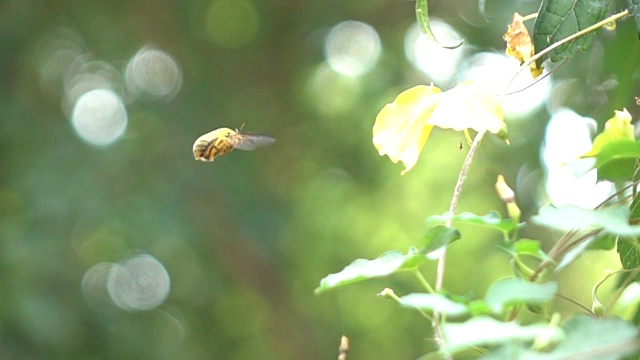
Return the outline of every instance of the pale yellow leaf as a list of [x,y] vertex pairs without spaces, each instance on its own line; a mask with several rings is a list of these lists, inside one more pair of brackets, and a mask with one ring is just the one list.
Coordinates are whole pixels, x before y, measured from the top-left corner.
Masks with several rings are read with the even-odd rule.
[[427,120],[436,107],[440,98],[441,90],[433,85],[429,86],[420,85],[407,90],[398,95],[394,102],[386,105],[377,116],[373,131],[373,143],[381,156],[386,155],[395,163],[401,161],[405,166],[404,174],[414,166],[427,140],[432,129],[431,125],[427,124]]

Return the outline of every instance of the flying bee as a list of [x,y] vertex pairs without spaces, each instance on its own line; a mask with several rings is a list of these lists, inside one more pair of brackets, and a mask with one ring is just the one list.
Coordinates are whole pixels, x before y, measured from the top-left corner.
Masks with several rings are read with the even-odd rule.
[[213,161],[216,156],[222,156],[228,153],[235,148],[247,151],[256,149],[256,148],[269,145],[275,142],[275,138],[266,135],[245,133],[240,133],[240,130],[233,130],[229,128],[220,128],[200,136],[194,143],[193,147],[194,159],[202,161]]

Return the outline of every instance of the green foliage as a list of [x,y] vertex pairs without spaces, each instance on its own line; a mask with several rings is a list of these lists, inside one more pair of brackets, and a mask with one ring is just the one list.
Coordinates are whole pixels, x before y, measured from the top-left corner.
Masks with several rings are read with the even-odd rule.
[[427,38],[445,48],[454,49],[462,45],[463,42],[461,40],[458,44],[452,45],[443,45],[438,42],[431,28],[428,10],[428,0],[416,0],[416,15],[417,21],[421,31],[427,36]]
[[498,345],[506,343],[525,343],[530,342],[539,337],[546,337],[553,341],[561,339],[562,333],[556,326],[543,324],[527,325],[519,325],[513,322],[502,322],[486,316],[479,316],[462,323],[448,323],[443,326],[444,335],[447,340],[447,350],[453,353],[457,352],[469,347],[488,345]]
[[638,37],[640,40],[640,1],[638,0],[627,0],[628,4],[628,8],[631,14],[633,14],[637,29]]
[[489,289],[485,297],[486,302],[495,314],[501,314],[508,306],[519,305],[536,305],[543,304],[551,300],[557,291],[558,286],[555,282],[551,282],[543,284],[532,283],[518,278],[507,278],[496,281]]
[[[478,133],[462,166],[449,211],[441,215],[428,215],[426,222],[428,227],[421,250],[413,249],[407,254],[395,251],[386,253],[374,260],[358,259],[342,271],[323,278],[315,293],[349,284],[410,269],[426,291],[399,296],[388,287],[379,294],[396,301],[401,306],[414,309],[431,319],[440,348],[424,358],[451,357],[476,348],[483,359],[607,358],[616,359],[636,353],[638,331],[632,323],[611,316],[614,312],[631,319],[633,312],[621,310],[624,305],[635,307],[637,320],[640,294],[635,288],[640,264],[637,237],[640,233],[638,197],[634,188],[629,199],[618,193],[619,201],[592,210],[570,205],[558,207],[545,204],[527,221],[520,223],[521,211],[515,201],[515,193],[500,174],[495,187],[513,218],[503,218],[497,210],[491,210],[485,215],[455,211],[462,186],[475,151],[486,130],[476,129]],[[599,24],[605,17],[608,4],[607,0],[544,0],[535,25],[534,38],[540,65],[546,58],[554,62],[571,59],[579,50],[584,52],[590,47]],[[499,231],[503,237],[499,247],[508,255],[514,275],[492,281],[483,298],[475,298],[472,293],[458,297],[443,287],[446,254],[451,243],[462,239],[460,247],[468,246],[473,238],[453,227],[454,222],[457,227],[473,228],[479,226]],[[593,287],[591,316],[552,311],[555,299],[560,298],[579,304],[559,293],[558,281],[541,279],[555,275],[546,271],[554,266],[557,274],[589,250],[611,250],[616,246],[627,275],[622,278],[624,287],[605,304],[597,296],[598,289],[612,276],[607,275]],[[409,149],[411,154],[407,171],[415,165],[427,137],[416,139],[425,129],[423,112],[432,113],[433,101],[424,104],[408,99],[407,93],[430,88],[418,86],[402,93],[379,113],[373,133],[373,142],[382,155],[396,152],[379,149],[390,144],[397,153]],[[595,157],[593,168],[598,170],[598,181],[609,180],[620,183],[637,179],[640,154],[629,113],[621,110],[606,123],[604,131],[596,137],[592,149],[583,157]],[[520,232],[541,227],[563,231],[564,235],[556,241],[547,238],[554,246],[548,251],[544,251],[540,240],[520,238]],[[416,11],[420,28],[434,42],[429,23],[426,1],[418,1]],[[427,258],[439,261],[434,286],[430,284],[418,267]],[[511,29],[509,46],[526,44],[526,39],[513,39],[524,34]],[[380,136],[379,128],[396,129],[407,122],[411,118],[411,125],[384,137]],[[522,313],[528,309],[535,319],[523,321]],[[561,41],[576,36],[573,40],[558,46]],[[441,97],[440,91],[429,96]],[[483,261],[479,256],[471,262]],[[391,111],[401,106],[403,111]],[[454,119],[455,110],[448,115]],[[549,53],[543,50],[554,47]]]
[[487,226],[501,231],[505,233],[508,233],[515,230],[518,224],[513,219],[507,218],[503,219],[497,211],[492,211],[484,215],[479,215],[468,212],[454,215],[447,213],[440,215],[436,215],[430,216],[426,219],[427,223],[454,221],[462,223]]
[[514,358],[528,360],[559,359],[569,358],[584,359],[621,359],[634,353],[637,346],[636,338],[638,334],[636,329],[629,323],[617,318],[601,319],[585,316],[580,316],[569,321],[560,328],[561,339],[552,337],[558,333],[552,333],[547,337],[550,342],[546,345],[553,345],[549,351],[539,351],[545,349],[533,349],[512,344],[505,345],[500,349],[489,354],[481,359],[497,359]]
[[461,234],[457,229],[441,225],[436,225],[428,230],[423,240],[424,248],[422,252],[427,254],[430,259],[437,259],[439,256],[439,250],[447,247],[451,243],[461,238]]
[[[537,53],[541,52],[549,46],[593,25],[604,19],[608,8],[609,0],[543,0],[536,20],[533,37],[535,49]],[[558,47],[537,61],[539,67],[547,57],[554,62],[572,58],[578,50],[585,51],[589,48],[595,35],[590,33]]]
[[[439,333],[451,333],[456,358],[520,354],[540,358],[573,344],[578,350],[599,342],[600,325],[623,340],[625,322],[607,325],[614,315],[639,325],[637,277],[638,256],[636,236],[552,231],[530,221],[541,201],[538,158],[546,111],[560,104],[597,119],[601,128],[611,110],[626,108],[637,118],[634,96],[640,95],[635,75],[640,47],[632,20],[619,22],[615,34],[595,39],[604,55],[575,56],[550,78],[554,92],[535,112],[520,112],[517,122],[506,108],[498,128],[488,127],[477,115],[479,105],[496,109],[519,96],[503,95],[493,87],[478,93],[465,86],[468,101],[438,96],[442,113],[413,171],[402,178],[370,147],[371,127],[379,109],[407,87],[432,81],[450,95],[454,80],[432,80],[410,54],[412,44],[423,60],[440,60],[442,48],[424,50],[422,39],[408,41],[420,31],[446,21],[458,34],[436,37],[448,46],[463,40],[470,45],[445,54],[459,54],[458,76],[478,64],[476,55],[493,52],[514,11],[534,13],[539,3],[480,1],[478,14],[472,6],[453,6],[449,0],[429,0],[430,10],[445,21],[429,21],[426,2],[409,3],[379,0],[311,2],[228,0],[168,2],[87,1],[3,2],[2,46],[0,50],[0,289],[0,352],[2,359],[336,359],[341,329],[351,340],[350,359],[413,359],[432,351],[441,356]],[[152,256],[169,274],[170,292],[156,308],[132,309],[125,298],[110,297],[111,275],[140,253]],[[123,137],[108,146],[88,145],[76,132],[72,116],[78,95],[95,90],[113,93],[128,117]],[[219,127],[240,128],[244,122],[248,131],[264,132],[279,140],[271,147],[251,153],[234,152],[209,164],[194,161],[191,146],[199,135]],[[344,20],[359,20],[366,37],[338,43],[344,52],[378,51],[376,60],[365,65],[355,62],[359,74],[341,72],[329,59],[329,39],[346,40],[353,32],[333,37]],[[623,154],[612,141],[594,156],[601,179],[638,180],[633,148]],[[468,172],[458,173],[470,147],[463,134],[442,128],[469,128],[471,133],[496,130],[500,134],[509,124],[510,148],[487,133]],[[615,243],[625,269],[600,286],[602,307],[590,306],[589,290],[605,269],[615,269],[616,252],[588,251]],[[638,196],[629,189],[604,206],[631,206],[631,214],[615,213],[617,227],[637,226]],[[599,318],[582,340],[568,337],[568,325],[591,307]],[[498,172],[512,183],[515,196],[507,206],[520,206],[522,211],[505,210],[492,189]],[[449,207],[453,191],[462,194],[456,211],[437,216]],[[144,276],[130,287],[154,288],[145,271],[132,271]],[[632,348],[634,344],[611,342],[599,350]],[[564,259],[579,259],[565,264],[566,273],[556,274]],[[501,83],[496,73],[488,71],[491,85]],[[457,176],[465,178],[464,187],[455,187]],[[100,121],[109,112],[91,111]]]
[[356,259],[339,273],[331,274],[322,279],[319,287],[314,290],[316,294],[338,287],[377,277],[386,276],[398,271],[413,269],[428,258],[425,255],[412,247],[406,255],[400,251],[390,251],[373,260],[361,259]]
[[449,299],[443,295],[439,294],[414,293],[401,297],[398,301],[399,304],[403,306],[427,311],[436,312],[452,317],[458,317],[469,314],[469,310],[467,306]]

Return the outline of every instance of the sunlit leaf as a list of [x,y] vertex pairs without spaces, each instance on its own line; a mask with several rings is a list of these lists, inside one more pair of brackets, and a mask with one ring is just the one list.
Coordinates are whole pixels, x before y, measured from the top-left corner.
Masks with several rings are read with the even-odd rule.
[[322,279],[319,286],[314,292],[318,294],[337,287],[391,274],[395,272],[414,268],[427,259],[425,255],[420,253],[417,249],[413,248],[406,254],[399,251],[390,251],[373,260],[361,259],[357,259],[338,273],[331,274]]
[[540,210],[538,215],[531,219],[538,224],[561,230],[568,231],[574,229],[588,230],[601,229],[607,233],[621,235],[636,235],[640,234],[640,226],[632,225],[628,224],[629,215],[630,211],[628,207],[622,206],[616,206],[594,210],[580,208],[575,206],[565,206],[558,208],[551,206],[544,206]]
[[541,249],[540,245],[540,241],[536,240],[528,239],[520,239],[513,243],[512,249],[515,253],[519,255],[528,255],[536,257],[540,256]]
[[439,101],[441,90],[434,86],[426,86],[420,85],[407,90],[398,95],[394,102],[386,105],[377,116],[373,129],[373,143],[381,156],[386,155],[395,163],[401,161],[405,166],[404,174],[414,166],[428,138],[433,126],[426,123]]
[[463,323],[452,323],[448,322],[443,325],[443,330],[445,337],[448,350],[454,353],[469,347],[484,345],[496,345],[515,341],[526,342],[532,341],[539,336],[546,336],[550,338],[559,339],[562,335],[562,331],[557,327],[545,324],[537,324],[525,326],[520,325],[514,322],[501,322],[492,318],[483,316],[479,316],[471,319]]
[[596,159],[594,166],[598,171],[598,181],[607,180],[615,182],[622,182],[631,180],[636,165],[636,161],[640,156],[640,142],[626,139],[616,139],[610,141],[603,145],[595,157]]
[[468,129],[473,129],[479,132],[486,131],[496,134],[503,132],[506,136],[506,126],[504,122],[502,109],[494,93],[487,87],[473,81],[466,81],[443,93],[431,117],[428,120],[428,124],[440,127],[444,129],[452,129],[458,131],[462,131]]
[[598,169],[598,176],[599,180],[610,180],[616,182],[630,180],[636,165],[636,159],[640,157],[640,142],[636,141],[634,137],[634,127],[631,123],[632,117],[625,108],[623,111],[615,111],[615,115],[606,122],[604,131],[597,135],[595,139],[591,150],[582,156],[585,157],[596,157],[596,162],[594,166]]
[[[520,64],[522,64],[530,59],[535,53],[535,49],[528,31],[523,21],[523,17],[516,12],[512,18],[512,23],[508,27],[508,31],[503,35],[503,39],[507,42],[506,54],[519,60]],[[542,73],[542,69],[537,67],[535,63],[530,64],[530,71],[534,78],[538,77]]]
[[[609,0],[543,0],[535,24],[533,37],[535,49],[539,53],[551,45],[593,25],[604,19],[608,8]],[[537,61],[539,68],[545,59],[549,58],[554,62],[573,57],[578,50],[585,51],[590,47],[594,36],[593,32],[577,38],[555,49]]]
[[557,291],[558,287],[557,283],[553,282],[549,282],[544,284],[539,284],[530,282],[517,278],[506,278],[496,282],[490,287],[485,296],[485,301],[491,308],[494,313],[499,314],[504,310],[506,306],[524,304],[529,304],[533,305],[542,304],[552,299]]
[[634,141],[634,126],[631,124],[632,118],[626,108],[621,111],[614,110],[614,116],[606,121],[604,130],[594,138],[592,149],[582,156],[594,156],[598,154],[606,144],[612,141],[622,139]]
[[429,229],[425,235],[423,242],[425,247],[422,252],[426,254],[431,259],[436,259],[440,257],[442,251],[451,243],[461,238],[460,232],[456,229],[442,225],[438,225]]
[[399,303],[406,307],[415,308],[431,312],[435,311],[453,317],[465,315],[468,313],[467,307],[463,304],[458,303],[451,300],[440,294],[413,293],[400,298]]
[[506,233],[513,231],[517,227],[517,223],[511,218],[503,219],[499,213],[495,211],[491,211],[485,215],[479,215],[468,212],[456,215],[452,215],[447,212],[441,215],[435,215],[431,216],[426,219],[427,223],[440,222],[444,223],[450,220],[464,223],[488,226],[502,231]]

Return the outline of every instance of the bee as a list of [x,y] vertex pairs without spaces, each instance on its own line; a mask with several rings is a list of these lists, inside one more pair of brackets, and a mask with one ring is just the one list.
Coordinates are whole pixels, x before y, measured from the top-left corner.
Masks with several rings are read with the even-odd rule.
[[216,156],[222,156],[230,152],[235,148],[246,151],[253,150],[257,148],[269,145],[275,142],[275,138],[266,135],[245,133],[240,133],[240,130],[233,130],[229,128],[220,128],[200,136],[194,143],[193,147],[194,159],[202,161],[213,161]]

